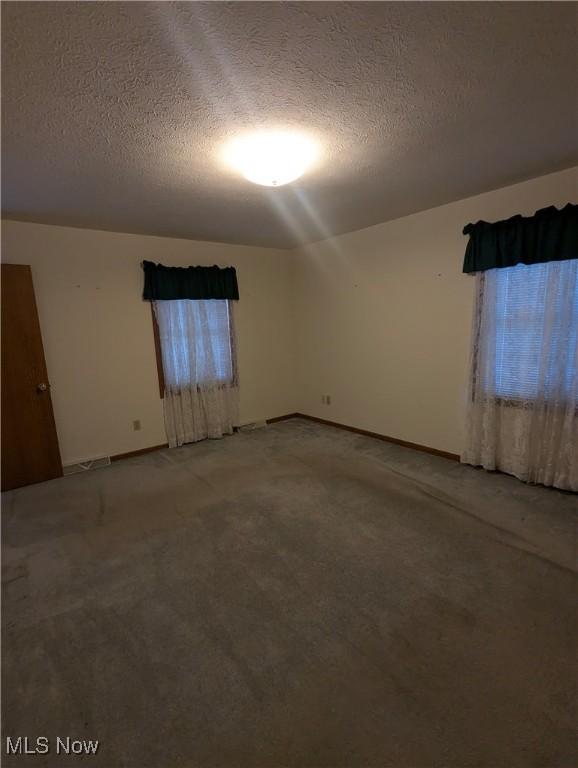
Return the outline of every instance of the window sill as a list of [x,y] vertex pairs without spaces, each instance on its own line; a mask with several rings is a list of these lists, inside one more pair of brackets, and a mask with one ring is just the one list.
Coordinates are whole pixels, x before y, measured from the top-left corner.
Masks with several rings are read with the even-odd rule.
[[544,407],[546,405],[552,408],[575,408],[575,414],[578,415],[578,403],[567,403],[565,402],[559,403],[550,402],[546,401],[526,400],[520,398],[502,397],[488,396],[486,399],[495,405],[501,407],[531,410],[537,405],[540,407]]
[[172,388],[165,383],[165,389],[163,394],[179,394],[196,389],[196,391],[200,393],[209,390],[224,390],[233,388],[238,386],[238,382],[231,380],[229,381],[209,382],[193,385],[176,386]]

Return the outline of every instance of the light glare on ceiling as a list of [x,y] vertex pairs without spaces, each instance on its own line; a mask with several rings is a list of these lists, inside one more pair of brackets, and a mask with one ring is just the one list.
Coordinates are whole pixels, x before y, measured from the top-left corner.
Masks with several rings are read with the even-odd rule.
[[281,186],[297,179],[310,167],[316,156],[317,152],[314,142],[304,135],[288,132],[260,132],[235,138],[225,147],[225,157],[228,163],[250,181],[265,186]]

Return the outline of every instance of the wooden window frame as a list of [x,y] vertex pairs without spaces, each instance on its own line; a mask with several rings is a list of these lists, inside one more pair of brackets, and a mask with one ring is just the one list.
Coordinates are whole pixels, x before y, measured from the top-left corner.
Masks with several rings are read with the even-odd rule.
[[[150,302],[157,371],[159,384],[159,390],[160,398],[164,399],[166,390],[165,377],[162,358],[162,351],[159,328],[154,307],[154,303]],[[232,317],[233,308],[231,300],[227,300],[229,303],[229,325],[230,343],[232,367],[232,380],[222,384],[222,387],[238,386],[238,367],[236,347],[236,341],[234,329],[234,321]]]
[[[476,352],[473,363],[473,380],[471,394],[471,402],[475,402],[478,387],[480,390],[483,397],[485,392],[480,386],[477,378],[478,370],[478,353],[481,337],[481,313],[483,309],[483,304],[485,300],[485,273],[481,272],[481,300],[478,308],[479,312],[476,318],[473,343],[474,343]],[[531,410],[533,406],[534,400],[521,398],[496,395],[491,396],[486,395],[494,404],[503,407]],[[578,415],[578,403],[575,407],[575,414]]]
[[162,358],[162,352],[159,329],[153,302],[150,303],[152,320],[154,341],[159,387],[160,398],[163,399],[165,395],[165,379]]

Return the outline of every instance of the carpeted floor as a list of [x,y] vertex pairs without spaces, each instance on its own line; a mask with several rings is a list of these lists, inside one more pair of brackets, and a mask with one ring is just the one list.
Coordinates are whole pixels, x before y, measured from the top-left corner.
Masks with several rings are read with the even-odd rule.
[[[50,737],[50,754],[4,758],[4,766],[197,767],[423,768],[516,767],[570,768],[578,763],[574,726],[577,576],[574,567],[578,502],[576,496],[523,484],[507,476],[485,473],[447,460],[301,420],[292,420],[256,431],[123,461],[109,467],[4,494],[3,655],[4,736]],[[97,756],[82,758],[56,755],[56,737],[100,740]]]

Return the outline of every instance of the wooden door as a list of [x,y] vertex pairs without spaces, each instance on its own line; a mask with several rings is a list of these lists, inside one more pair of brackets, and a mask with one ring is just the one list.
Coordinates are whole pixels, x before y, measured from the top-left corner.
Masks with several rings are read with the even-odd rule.
[[6,490],[51,479],[63,475],[40,329],[30,267],[26,265],[1,264],[1,437],[1,488]]

